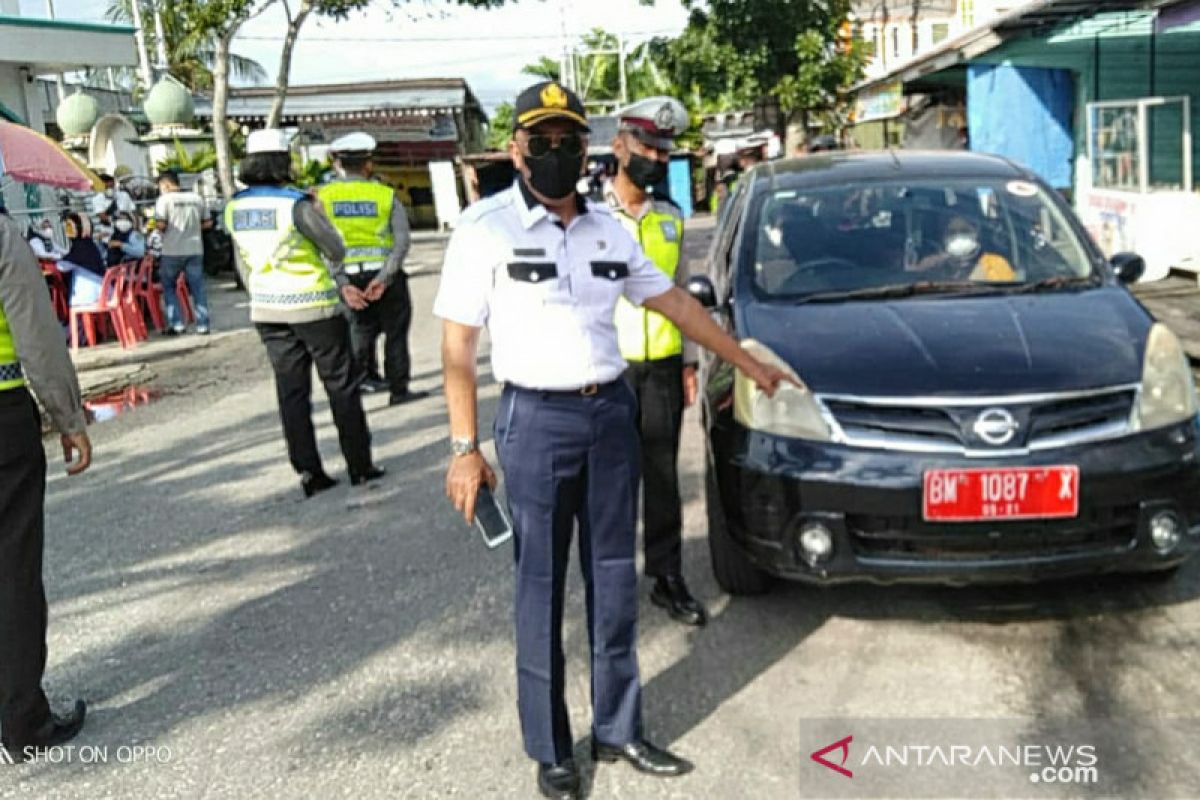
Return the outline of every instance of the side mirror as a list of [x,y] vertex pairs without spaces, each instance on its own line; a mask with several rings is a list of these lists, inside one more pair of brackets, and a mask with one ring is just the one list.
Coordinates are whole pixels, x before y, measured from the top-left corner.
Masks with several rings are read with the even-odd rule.
[[1119,281],[1125,284],[1132,284],[1141,278],[1145,271],[1146,265],[1142,257],[1134,253],[1125,252],[1116,254],[1109,260]]
[[693,275],[688,278],[686,285],[686,291],[706,309],[716,309],[718,305],[715,288],[712,282],[706,275]]

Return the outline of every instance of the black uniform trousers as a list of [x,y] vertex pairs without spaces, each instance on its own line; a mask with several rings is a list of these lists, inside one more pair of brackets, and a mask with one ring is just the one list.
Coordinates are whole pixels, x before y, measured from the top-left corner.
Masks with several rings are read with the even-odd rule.
[[[379,378],[376,343],[380,335],[384,336],[384,375],[392,394],[403,394],[407,392],[411,376],[411,367],[408,338],[412,315],[412,303],[407,278],[402,269],[379,299],[360,310],[348,309],[351,331],[352,348],[355,362],[359,369],[361,378]],[[350,276],[351,283],[364,290],[378,272]]]
[[663,359],[641,362],[630,362],[626,376],[639,402],[638,428],[641,440],[641,466],[643,485],[643,502],[645,574],[652,577],[680,574],[682,567],[682,512],[677,469],[684,405],[682,355]]
[[565,677],[562,628],[566,571],[572,533],[578,524],[581,570],[585,581],[590,650],[594,737],[602,743],[622,745],[641,737],[641,688],[636,653],[638,599],[636,563],[636,504],[639,456],[635,424],[636,402],[627,384],[622,379],[604,386],[594,395],[541,392],[505,386],[495,424],[495,442],[505,478],[514,531],[516,574],[515,613],[519,712],[526,753],[539,763],[558,763],[572,755],[573,744],[564,696]]
[[311,374],[314,363],[325,389],[338,433],[340,446],[351,476],[364,475],[371,467],[370,436],[351,357],[346,320],[339,315],[327,319],[308,323],[284,324],[257,323],[256,328],[265,346],[274,371],[279,410],[291,464],[298,473],[320,474],[324,472],[312,421]]
[[29,744],[51,714],[41,683],[46,663],[47,608],[42,579],[44,536],[44,504],[46,461],[41,439],[41,418],[30,395],[24,388],[0,391],[0,733],[6,746],[16,751]]

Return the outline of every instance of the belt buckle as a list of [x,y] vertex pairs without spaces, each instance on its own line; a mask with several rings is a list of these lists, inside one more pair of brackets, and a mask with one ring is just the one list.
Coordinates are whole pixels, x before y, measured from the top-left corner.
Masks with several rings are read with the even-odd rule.
[[599,390],[599,384],[595,383],[582,387],[580,390],[580,394],[584,396],[593,396],[597,394]]

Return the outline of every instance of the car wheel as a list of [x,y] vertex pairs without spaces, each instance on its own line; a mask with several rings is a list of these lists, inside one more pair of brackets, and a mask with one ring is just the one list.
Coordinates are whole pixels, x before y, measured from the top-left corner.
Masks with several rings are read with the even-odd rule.
[[708,518],[708,539],[713,572],[717,582],[723,590],[732,595],[758,595],[767,592],[773,584],[773,577],[755,566],[745,555],[730,535],[713,469],[709,465],[705,474],[707,514]]

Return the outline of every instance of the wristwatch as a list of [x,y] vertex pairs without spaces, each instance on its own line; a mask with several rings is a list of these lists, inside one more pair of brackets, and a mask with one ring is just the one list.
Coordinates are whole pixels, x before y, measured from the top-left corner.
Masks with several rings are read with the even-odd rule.
[[451,440],[452,451],[455,456],[465,456],[477,451],[478,447],[477,441],[473,438],[463,437],[453,437]]

